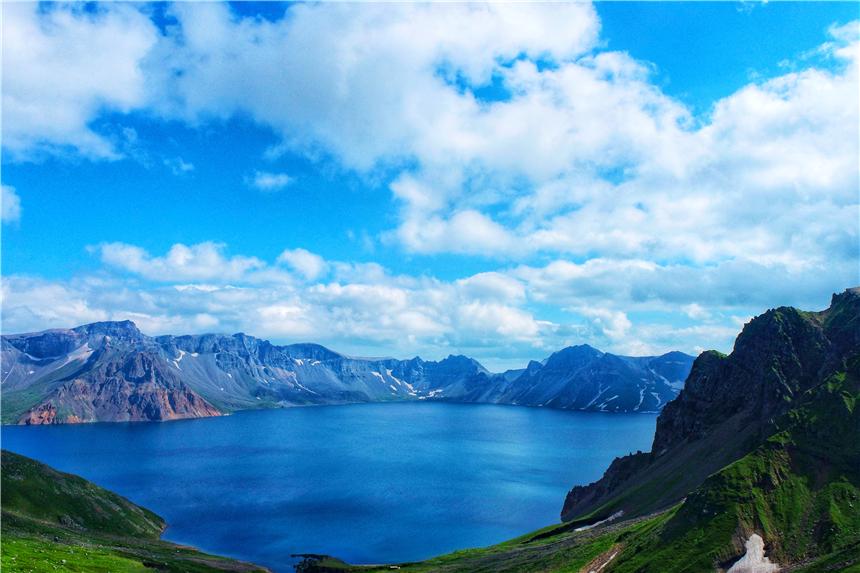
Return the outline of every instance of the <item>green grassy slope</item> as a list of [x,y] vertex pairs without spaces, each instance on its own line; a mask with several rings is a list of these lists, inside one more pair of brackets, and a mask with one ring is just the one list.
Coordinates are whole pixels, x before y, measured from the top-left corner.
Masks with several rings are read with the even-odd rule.
[[860,379],[856,371],[833,376],[828,382],[800,399],[803,404],[777,422],[781,429],[754,451],[711,476],[687,498],[670,520],[651,539],[642,539],[626,548],[610,571],[637,572],[707,571],[719,566],[729,566],[743,551],[743,542],[754,532],[764,537],[769,557],[782,564],[801,566],[816,571],[841,571],[850,564],[860,564],[860,407]]
[[[412,573],[532,573],[543,572],[576,573],[602,556],[618,550],[629,538],[647,535],[653,530],[660,527],[673,514],[673,510],[662,514],[628,522],[621,525],[608,525],[598,529],[576,532],[565,525],[549,527],[498,545],[485,548],[463,550],[421,562],[396,564],[400,570]],[[353,566],[331,557],[310,558],[298,570],[304,573],[322,573],[347,572],[378,573],[391,570],[392,565],[364,566]]]
[[36,461],[4,450],[2,456],[2,517],[0,521],[0,568],[5,572],[120,572],[162,571],[199,573],[217,571],[266,571],[256,566],[202,553],[192,548],[182,547],[158,539],[166,523],[159,516],[79,477],[57,471]]

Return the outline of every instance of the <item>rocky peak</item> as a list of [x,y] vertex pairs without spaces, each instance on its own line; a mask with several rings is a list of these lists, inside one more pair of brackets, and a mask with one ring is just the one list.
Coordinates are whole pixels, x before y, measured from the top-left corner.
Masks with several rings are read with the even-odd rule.
[[728,357],[714,351],[703,353],[695,362],[685,388],[676,401],[666,407],[658,420],[653,452],[659,453],[684,440],[695,439],[727,418],[746,412],[752,423],[764,428],[770,419],[789,408],[796,397],[812,388],[832,372],[843,369],[847,359],[860,348],[860,289],[854,288],[833,296],[831,307],[821,312],[806,312],[790,307],[774,308],[751,320],[737,337],[733,352]]
[[140,339],[143,335],[134,322],[127,320],[122,321],[107,321],[92,323],[75,328],[74,331],[84,335],[91,336],[98,335],[105,336],[109,336],[113,338],[129,340]]
[[568,368],[581,366],[603,355],[602,352],[586,344],[582,344],[568,347],[554,353],[547,359],[545,366],[552,369],[561,368]]
[[[846,371],[846,365],[860,355],[860,289],[850,289],[834,297],[830,308],[820,312],[807,312],[788,307],[771,309],[749,322],[737,338],[732,353],[727,356],[715,351],[704,352],[695,361],[683,391],[665,407],[659,417],[651,453],[636,454],[616,460],[601,480],[587,486],[575,486],[568,495],[561,515],[568,520],[612,503],[630,513],[652,511],[675,503],[701,484],[710,474],[746,455],[773,434],[782,415],[802,404],[815,388],[819,388],[834,374]],[[653,491],[646,500],[636,492]]]

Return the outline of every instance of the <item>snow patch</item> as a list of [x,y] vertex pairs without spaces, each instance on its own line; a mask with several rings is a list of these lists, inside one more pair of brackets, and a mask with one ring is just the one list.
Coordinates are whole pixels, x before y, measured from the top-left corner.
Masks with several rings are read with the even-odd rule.
[[184,357],[186,353],[182,350],[178,350],[179,354],[178,358],[173,359],[173,361],[172,361],[177,369],[181,370],[180,365],[179,367],[179,362],[181,362]]
[[300,383],[296,380],[295,383],[296,386],[305,391],[313,394],[318,395],[318,393],[308,388]]
[[594,528],[605,523],[607,523],[619,518],[625,513],[621,510],[615,513],[614,513],[607,518],[596,522],[592,524],[584,526],[574,529],[574,532],[579,532],[589,530]]
[[764,540],[758,534],[753,533],[746,542],[746,554],[729,569],[727,573],[774,573],[779,571],[780,567],[778,564],[771,562],[769,558],[765,556],[764,545]]
[[642,404],[644,400],[645,391],[645,387],[641,387],[643,388],[640,388],[640,395],[638,404],[634,407],[634,411],[638,411]]
[[597,395],[583,408],[586,409],[592,406],[602,395],[605,390],[602,384],[600,384],[599,387]]

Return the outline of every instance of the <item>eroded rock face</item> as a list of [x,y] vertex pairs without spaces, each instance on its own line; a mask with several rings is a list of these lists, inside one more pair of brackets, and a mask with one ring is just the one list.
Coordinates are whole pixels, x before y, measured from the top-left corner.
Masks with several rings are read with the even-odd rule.
[[56,409],[52,404],[48,403],[49,404],[42,404],[30,410],[19,420],[18,424],[29,425],[51,424],[56,423]]
[[221,415],[220,411],[180,381],[158,357],[139,351],[118,361],[108,360],[83,376],[67,381],[54,390],[44,401],[24,414],[18,421],[22,424],[78,423],[109,420],[114,421],[156,421]]
[[2,390],[14,398],[17,389],[46,388],[44,397],[18,417],[17,423],[30,425],[106,421],[148,421],[220,415],[219,410],[180,379],[157,344],[140,332],[132,322],[125,321],[92,324],[69,330],[54,330],[36,334],[3,337],[3,354],[6,379]]
[[652,451],[615,460],[601,479],[589,485],[574,487],[567,495],[562,512],[562,519],[570,520],[608,504],[633,514],[661,508],[678,501],[713,472],[742,457],[774,431],[774,420],[792,407],[796,398],[821,383],[832,373],[846,370],[848,358],[857,353],[860,343],[860,288],[854,288],[834,296],[830,308],[821,312],[805,312],[789,307],[773,309],[753,319],[738,336],[733,352],[728,357],[714,351],[705,352],[697,358],[680,396],[665,407],[659,416]]

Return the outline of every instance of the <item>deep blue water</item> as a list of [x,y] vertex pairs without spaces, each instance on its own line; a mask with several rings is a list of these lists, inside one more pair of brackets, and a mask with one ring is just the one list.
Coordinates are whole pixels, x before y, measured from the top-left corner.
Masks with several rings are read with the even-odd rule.
[[430,403],[397,403],[303,408],[245,412],[226,417],[161,423],[99,424],[45,427],[2,427],[2,447],[39,459],[62,470],[79,474],[157,512],[170,523],[164,538],[261,564],[280,572],[292,571],[290,553],[309,552],[332,554],[359,564],[421,559],[460,548],[492,544],[557,521],[565,493],[573,485],[594,481],[617,455],[650,448],[657,416],[566,412],[524,407]]

